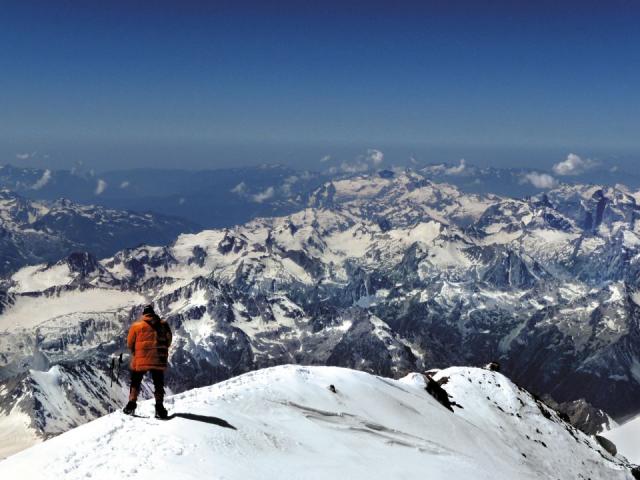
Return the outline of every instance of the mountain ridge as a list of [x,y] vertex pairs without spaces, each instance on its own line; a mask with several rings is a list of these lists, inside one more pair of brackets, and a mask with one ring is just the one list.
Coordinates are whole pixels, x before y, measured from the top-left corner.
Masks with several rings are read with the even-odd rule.
[[[170,478],[211,474],[212,470],[225,478],[326,478],[328,473],[353,478],[385,478],[395,475],[405,478],[433,478],[522,479],[542,477],[632,479],[632,465],[623,458],[612,456],[592,438],[575,429],[499,373],[457,366],[440,371],[434,376],[456,403],[450,412],[427,392],[424,376],[413,373],[397,381],[347,369],[329,367],[280,366],[245,374],[214,386],[189,391],[166,399],[171,411],[178,412],[171,421],[127,417],[118,411],[1,461],[0,472],[10,476],[27,476],[37,474],[39,478],[83,478],[89,474],[94,478],[111,478],[114,474],[129,478]],[[151,403],[144,402],[139,406],[143,417],[151,411]]]
[[[639,386],[633,365],[638,358],[638,232],[636,199],[626,191],[574,185],[527,200],[465,194],[452,185],[434,183],[416,171],[390,175],[360,175],[329,182],[313,193],[305,209],[284,217],[260,218],[236,227],[182,235],[172,245],[129,248],[96,263],[83,256],[74,271],[66,261],[57,266],[28,267],[15,274],[8,289],[4,317],[10,319],[35,308],[56,313],[27,328],[5,324],[0,343],[3,364],[18,375],[47,357],[49,364],[84,362],[93,369],[96,385],[101,383],[111,356],[122,352],[122,339],[143,303],[152,301],[174,329],[176,342],[172,351],[169,387],[175,392],[212,383],[258,368],[287,363],[339,365],[394,377],[458,363],[478,365],[497,360],[515,381],[540,395],[549,394],[560,403],[583,399],[617,418],[636,413]],[[105,399],[115,405],[122,401],[122,391]],[[105,305],[94,310],[85,306],[102,300]],[[598,221],[583,222],[589,214]],[[20,346],[8,352],[6,345]]]
[[90,250],[95,257],[109,256],[129,245],[137,245],[149,242],[158,242],[162,243],[172,241],[178,234],[197,230],[197,225],[178,218],[152,213],[142,213],[111,209],[99,206],[79,204],[63,198],[52,201],[30,200],[10,190],[0,190],[0,246],[2,247],[0,257],[0,278],[5,276],[24,266],[47,262],[55,262],[75,251]]

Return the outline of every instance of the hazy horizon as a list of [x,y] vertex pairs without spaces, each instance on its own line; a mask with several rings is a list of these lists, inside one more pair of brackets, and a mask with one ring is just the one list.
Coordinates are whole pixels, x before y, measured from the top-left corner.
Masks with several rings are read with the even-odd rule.
[[323,171],[330,166],[353,163],[366,156],[367,152],[376,149],[384,154],[380,167],[442,163],[457,164],[463,159],[469,165],[500,168],[527,168],[539,170],[549,170],[573,153],[590,160],[601,170],[617,169],[640,175],[640,150],[590,149],[587,153],[573,147],[548,147],[526,148],[511,146],[440,146],[398,145],[338,145],[333,147],[320,145],[278,144],[259,144],[232,145],[198,145],[164,146],[159,153],[154,151],[157,146],[134,145],[111,145],[100,148],[76,146],[28,151],[0,151],[0,166],[9,164],[19,167],[47,168],[57,170],[69,170],[82,165],[82,169],[103,172],[116,170],[145,169],[213,170],[222,168],[247,167],[265,164],[281,164],[300,170]]
[[620,0],[612,2],[513,3],[369,2],[366,6],[348,2],[326,2],[319,6],[294,2],[124,2],[94,3],[25,1],[5,3],[0,21],[0,64],[4,72],[0,81],[0,162],[51,168],[70,168],[78,161],[97,171],[134,167],[185,168],[196,169],[274,163],[312,169],[327,154],[346,163],[374,148],[383,151],[388,164],[405,164],[411,155],[422,162],[456,162],[463,158],[474,165],[550,167],[573,153],[599,163],[639,173],[640,155],[640,53],[639,4]]

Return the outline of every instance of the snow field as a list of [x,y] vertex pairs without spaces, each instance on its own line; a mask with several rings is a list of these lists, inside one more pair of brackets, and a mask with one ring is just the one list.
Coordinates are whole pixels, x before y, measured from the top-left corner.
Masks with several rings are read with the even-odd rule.
[[[423,376],[414,374],[397,381],[337,367],[282,366],[249,373],[210,387],[196,389],[168,398],[169,411],[217,417],[236,429],[176,417],[168,421],[127,417],[118,411],[20,453],[0,463],[0,475],[4,478],[46,478],[213,479],[318,479],[336,478],[363,479],[456,479],[495,480],[573,478],[631,479],[631,474],[620,465],[603,458],[602,453],[577,440],[565,433],[564,426],[546,419],[506,377],[476,369],[446,369],[437,375],[449,376],[454,398],[465,407],[452,414],[425,391]],[[548,446],[526,439],[526,432],[539,428]],[[138,414],[152,415],[152,402],[142,402]],[[514,411],[522,412],[522,419],[509,415]],[[327,389],[334,384],[336,394]]]
[[622,425],[609,431],[603,433],[602,435],[612,441],[616,446],[619,453],[635,464],[640,464],[640,417],[636,417]]
[[79,319],[83,313],[114,311],[139,305],[145,303],[145,298],[134,292],[125,292],[117,290],[91,288],[91,289],[64,292],[50,297],[31,297],[19,296],[14,304],[0,315],[0,331],[5,330],[28,329],[36,327],[44,323],[65,315],[74,314],[73,318]]

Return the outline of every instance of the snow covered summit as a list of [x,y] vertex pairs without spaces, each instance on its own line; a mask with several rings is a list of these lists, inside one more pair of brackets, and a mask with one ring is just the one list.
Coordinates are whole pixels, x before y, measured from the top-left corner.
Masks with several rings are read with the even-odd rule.
[[[473,368],[454,367],[438,372],[435,377],[459,406],[452,414],[425,390],[425,377],[414,373],[398,381],[347,369],[332,367],[281,366],[249,373],[209,387],[193,390],[168,398],[169,411],[179,415],[168,421],[129,417],[118,412],[103,417],[22,452],[0,463],[0,478],[125,478],[184,479],[189,478],[244,479],[326,479],[330,478],[371,479],[545,479],[550,478],[633,479],[625,460],[610,456],[595,441],[564,423],[557,415],[499,373]],[[152,414],[152,404],[144,401],[137,412],[144,417]],[[197,416],[193,419],[178,416],[185,413]]]

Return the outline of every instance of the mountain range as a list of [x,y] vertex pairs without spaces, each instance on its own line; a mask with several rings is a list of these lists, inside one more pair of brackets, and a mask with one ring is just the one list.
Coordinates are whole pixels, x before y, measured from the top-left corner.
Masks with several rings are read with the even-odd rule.
[[53,201],[63,197],[81,204],[98,205],[113,209],[142,212],[148,211],[178,217],[206,228],[227,227],[246,222],[258,216],[269,216],[286,214],[298,210],[310,193],[333,175],[298,171],[282,165],[261,165],[249,167],[194,171],[190,170],[134,169],[97,173],[77,167],[70,170],[54,170],[0,165],[0,187],[9,190],[29,199]]
[[197,231],[199,227],[192,222],[178,218],[151,212],[142,213],[113,209],[100,206],[78,204],[67,199],[59,199],[55,201],[31,200],[9,190],[0,190],[0,277],[5,276],[24,266],[48,262],[55,262],[75,252],[89,251],[99,258],[110,255],[128,246],[152,242],[171,242],[181,233]]
[[285,216],[256,218],[239,226],[183,234],[172,244],[127,248],[100,260],[89,253],[77,254],[60,261],[25,267],[11,276],[2,294],[0,322],[0,424],[26,433],[24,445],[67,430],[121,406],[126,396],[127,374],[124,366],[111,374],[108,366],[124,352],[123,337],[145,303],[152,302],[175,331],[168,384],[173,393],[207,385],[253,370],[286,363],[341,366],[397,378],[415,371],[459,365],[481,365],[494,360],[518,384],[558,405],[581,401],[597,412],[600,425],[589,425],[593,433],[606,428],[611,419],[621,420],[638,413],[639,381],[639,235],[637,194],[622,186],[564,185],[527,199],[465,193],[451,184],[434,183],[425,172],[385,170],[330,180],[310,193],[304,208]]
[[[143,212],[149,211],[182,218],[206,228],[226,228],[245,223],[257,217],[288,215],[305,208],[313,192],[327,182],[347,178],[359,173],[373,173],[381,168],[382,164],[375,164],[365,158],[351,162],[328,161],[319,163],[317,169],[299,170],[280,164],[270,164],[209,170],[165,169],[136,169],[96,172],[79,165],[69,170],[23,167],[8,164],[0,167],[0,188],[8,189],[28,199],[54,201],[64,197],[81,204],[99,205],[113,209]],[[571,185],[588,184],[610,185],[625,184],[634,191],[640,189],[640,177],[625,171],[595,166],[585,171],[562,176],[541,169],[480,167],[462,160],[457,164],[416,164],[411,167],[433,182],[452,184],[465,193],[486,195],[491,194],[517,198],[530,197],[563,184]],[[388,166],[387,171],[400,173],[406,168],[401,166]],[[382,152],[374,151],[384,158]]]

